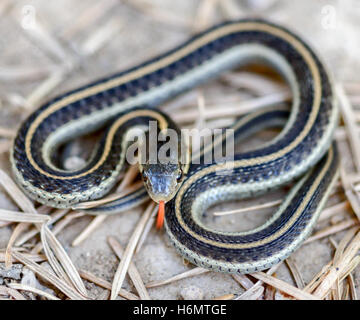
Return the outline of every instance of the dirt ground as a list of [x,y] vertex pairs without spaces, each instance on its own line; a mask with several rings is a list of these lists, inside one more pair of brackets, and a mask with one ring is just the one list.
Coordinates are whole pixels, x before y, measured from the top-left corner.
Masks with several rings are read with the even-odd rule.
[[[0,127],[15,130],[23,118],[32,110],[51,97],[81,85],[144,61],[185,40],[196,31],[223,20],[256,16],[284,25],[303,37],[319,54],[332,73],[335,80],[350,89],[360,82],[360,45],[358,38],[360,19],[360,3],[356,0],[343,1],[318,0],[287,1],[283,0],[231,1],[220,1],[180,0],[167,1],[163,0],[105,0],[100,2],[95,0],[72,1],[68,0],[54,1],[20,1],[2,0],[0,6],[0,47],[2,54],[0,62]],[[119,262],[107,241],[107,237],[112,236],[125,248],[145,206],[114,216],[107,217],[81,244],[73,246],[72,242],[94,218],[88,215],[73,220],[57,236],[78,269],[86,270],[111,283]],[[158,231],[153,227],[148,235],[142,248],[133,259],[145,284],[153,281],[166,279],[193,268],[184,261],[171,245],[164,231]],[[183,299],[189,297],[208,299],[229,294],[241,294],[245,290],[231,275],[209,272],[148,290],[151,299]],[[291,260],[297,267],[306,285],[333,258],[334,252],[333,240],[338,242],[344,237],[346,229],[304,245],[291,256]],[[245,230],[260,225],[274,211],[270,209],[220,217],[209,214],[206,223],[227,231],[231,227],[237,230]],[[229,89],[215,80],[201,89],[206,102],[225,99]],[[4,137],[0,146],[0,167],[10,174],[8,149],[10,139]],[[351,209],[341,211],[338,221],[323,221],[318,223],[315,232],[355,216]],[[352,156],[346,138],[340,141],[345,167],[353,171]],[[287,265],[283,262],[276,272],[276,277],[290,284],[296,285]],[[0,227],[0,247],[5,249],[15,224]],[[3,190],[0,194],[0,208],[14,210],[18,209]],[[105,290],[90,282],[85,282],[91,298],[98,298]],[[217,206],[213,211],[226,210],[243,206],[243,201]],[[285,193],[281,192],[254,199],[251,203],[264,203]],[[360,295],[360,270],[358,266],[353,273],[356,290]],[[360,99],[353,90],[349,96],[355,110],[360,104]],[[250,146],[268,138],[267,134],[261,134],[242,147]],[[126,277],[123,288],[131,292],[136,293],[131,281]],[[33,238],[24,244],[30,248],[38,242],[39,238]],[[340,195],[330,201],[328,206],[343,200],[344,196]],[[246,100],[246,92],[239,93]],[[189,102],[196,106],[196,98]]]

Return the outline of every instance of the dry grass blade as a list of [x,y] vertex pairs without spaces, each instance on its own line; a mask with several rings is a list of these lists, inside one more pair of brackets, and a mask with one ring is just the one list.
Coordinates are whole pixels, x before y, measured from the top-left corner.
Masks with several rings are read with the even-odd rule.
[[265,285],[264,288],[263,300],[276,300],[276,296],[277,294],[281,294],[277,289],[269,285]]
[[347,201],[342,201],[344,202],[337,203],[337,204],[327,208],[322,211],[318,220],[319,222],[330,218],[339,213],[346,211],[349,207],[349,202]]
[[102,215],[98,215],[100,216],[96,216],[86,228],[76,237],[72,243],[73,248],[74,247],[80,245],[85,239],[89,237],[92,232],[109,216]]
[[355,286],[354,279],[352,274],[349,274],[348,279],[350,291],[351,299],[354,300],[358,300],[357,294]]
[[202,0],[197,10],[197,12],[195,16],[193,29],[196,33],[197,32],[206,28],[211,20],[212,20],[211,17],[215,11],[217,7],[219,0]]
[[67,275],[64,269],[57,259],[54,253],[51,249],[49,243],[48,243],[45,229],[45,225],[44,224],[41,228],[40,237],[41,235],[41,241],[43,245],[44,251],[45,254],[54,272],[60,279],[66,281],[69,285],[73,285],[70,279]]
[[[82,278],[99,286],[106,289],[111,290],[112,286],[110,282],[107,281],[96,276],[89,272],[84,270],[80,270],[79,273]],[[120,288],[119,295],[126,299],[131,300],[139,300],[139,297],[123,289],[121,289]]]
[[60,299],[49,293],[44,291],[27,285],[15,283],[11,283],[7,285],[10,287],[10,288],[22,291],[28,291],[44,297],[48,299],[49,300],[60,300]]
[[138,165],[132,165],[127,171],[120,183],[116,190],[116,192],[121,192],[127,187],[131,185],[131,183],[133,183],[135,179],[138,175],[139,174],[139,170]]
[[[58,275],[63,275],[66,279],[68,276],[70,280],[82,294],[86,295],[86,290],[76,270],[71,261],[58,241],[52,234],[50,230],[45,225],[50,221],[50,217],[48,216],[30,213],[22,213],[6,210],[0,210],[0,220],[7,220],[24,222],[27,224],[19,224],[15,229],[8,243],[5,258],[5,263],[8,268],[11,264],[12,245],[18,236],[28,225],[28,223],[34,223],[37,225],[42,225],[41,230],[42,241],[44,245],[45,253],[49,260],[49,262]],[[58,263],[55,257],[51,254],[51,249],[55,252],[61,264]],[[51,242],[51,247],[47,245],[47,238]],[[66,275],[62,272],[62,266],[64,267]]]
[[[46,256],[42,255],[35,254],[23,253],[24,256],[30,260],[34,262],[42,262],[46,260]],[[0,262],[5,262],[5,252],[0,252]],[[17,260],[13,258],[15,257],[11,257],[11,261],[12,263],[16,262],[20,262]],[[13,251],[18,251],[17,248],[13,248]]]
[[307,292],[312,293],[318,285],[322,282],[326,275],[331,265],[332,265],[332,261],[329,262],[329,263],[322,267],[322,268],[311,281],[307,284],[303,290]]
[[[67,254],[55,237],[51,232],[46,225],[49,221],[51,217],[38,214],[30,201],[19,189],[15,184],[4,172],[0,170],[0,183],[2,184],[6,183],[6,189],[11,195],[16,202],[24,211],[27,211],[31,213],[24,213],[12,212],[4,210],[2,211],[3,215],[0,219],[5,220],[11,219],[11,221],[23,221],[23,223],[17,226],[11,236],[6,250],[5,263],[7,266],[11,266],[11,249],[13,244],[19,235],[28,225],[28,223],[33,223],[40,229],[41,227],[41,237],[43,244],[45,253],[48,259],[50,264],[58,275],[62,275],[65,279],[69,278],[70,280],[81,293],[86,296],[87,293],[81,279]],[[53,256],[52,251],[54,251],[56,258]],[[48,241],[50,242],[50,246],[48,245]],[[66,271],[64,273],[62,268]],[[60,263],[56,260],[59,259]]]
[[350,203],[353,210],[356,215],[358,220],[360,221],[360,204],[359,195],[354,193],[354,191],[349,189],[345,191],[345,194]]
[[236,296],[233,294],[227,294],[225,295],[224,295],[213,298],[213,300],[233,300]]
[[220,8],[223,13],[224,17],[228,19],[237,19],[243,15],[243,13],[241,9],[240,8],[239,3],[234,0],[227,0],[225,1],[219,1]]
[[83,44],[81,47],[81,53],[86,56],[87,55],[92,55],[100,49],[104,47],[105,43],[112,39],[116,33],[119,33],[123,25],[118,18],[107,21],[104,25],[97,28],[91,35]]
[[141,235],[135,250],[135,254],[137,254],[141,249],[151,229],[155,222],[157,213],[155,210],[147,222],[144,228],[142,235]]
[[290,257],[286,259],[285,262],[289,268],[290,271],[293,277],[298,288],[301,289],[305,287],[305,285],[304,281],[302,277],[294,260]]
[[342,273],[341,274],[339,279],[342,281],[351,274],[358,265],[359,265],[360,261],[360,256],[355,256],[346,267]]
[[355,174],[355,178],[353,174],[351,176],[347,174],[346,170],[342,162],[340,164],[340,177],[342,186],[346,192],[346,190],[350,190],[352,188],[352,184],[359,180],[359,178],[358,180],[359,174]]
[[5,141],[0,141],[0,154],[3,153],[8,152],[11,146],[11,141],[9,140]]
[[200,89],[198,92],[196,111],[197,110],[199,114],[197,118],[196,119],[194,126],[195,127],[199,130],[203,129],[205,126],[205,114],[207,113],[206,110],[205,98],[203,93]]
[[314,241],[328,236],[337,233],[353,226],[359,224],[359,223],[358,219],[350,219],[341,222],[335,225],[328,227],[325,228],[317,232],[312,236],[307,239],[304,243],[305,244],[309,243]]
[[75,287],[82,295],[87,296],[87,291],[76,269],[71,260],[60,243],[45,224],[43,227],[44,232],[41,232],[41,236],[43,244],[45,250],[46,246],[45,237],[49,242],[50,246],[49,246],[54,253],[56,257],[61,263],[61,267],[63,267],[67,277],[69,278],[71,282]]
[[8,221],[0,221],[0,228],[7,226],[13,223],[14,222]]
[[251,288],[247,290],[242,294],[238,297],[237,296],[236,300],[256,300],[260,298],[263,295],[264,291],[264,287],[262,286],[252,286]]
[[[131,279],[140,297],[140,299],[145,300],[150,300],[150,298],[140,274],[138,270],[133,262],[129,262],[128,272],[129,276]],[[124,252],[124,250],[118,241],[113,237],[108,237],[108,242],[113,250],[120,260],[122,259]]]
[[163,105],[158,107],[162,110],[166,111],[167,113],[171,113],[177,110],[182,109],[185,107],[191,106],[195,104],[197,100],[198,96],[198,92],[196,91],[187,91],[189,92],[185,92],[178,97],[177,99],[168,101]]
[[350,229],[345,235],[337,246],[336,249],[333,259],[333,263],[336,265],[337,264],[341,261],[341,257],[342,257],[345,251],[345,249],[349,243],[349,242],[355,235],[359,229],[358,227],[353,227],[355,228]]
[[53,209],[54,208],[44,205],[39,206],[36,210],[37,210],[37,213],[42,214],[50,214]]
[[74,36],[81,31],[86,29],[88,27],[107,13],[116,6],[119,4],[116,0],[110,0],[98,2],[93,5],[89,7],[81,13],[73,23],[65,27],[62,32],[62,37],[68,39]]
[[[15,202],[24,212],[28,212],[32,214],[37,214],[37,213],[32,203],[21,191],[9,176],[2,170],[0,170],[0,183]],[[17,226],[15,228],[8,242],[6,251],[5,264],[7,268],[11,266],[11,249],[17,238],[29,225],[26,221],[25,223],[21,223]]]
[[127,4],[135,8],[149,17],[154,21],[159,22],[168,26],[173,26],[183,28],[189,28],[193,25],[193,20],[177,14],[169,10],[165,10],[159,6],[153,5],[153,3],[149,1],[141,1],[137,0],[135,1],[125,0]]
[[83,210],[97,207],[101,205],[103,205],[121,198],[129,194],[138,190],[143,187],[143,183],[144,182],[140,181],[128,187],[123,189],[122,192],[118,193],[111,194],[111,195],[104,198],[98,200],[82,202],[74,205],[72,207],[73,210]]
[[7,128],[1,127],[0,128],[0,137],[11,138],[13,138],[15,136],[16,132],[14,129]]
[[[40,232],[40,230],[39,229],[35,227],[27,232],[23,236],[19,237],[15,244],[16,246],[20,246],[26,242]],[[58,209],[60,210],[56,210],[53,214],[49,215],[50,219],[48,222],[49,226],[50,225],[54,224],[57,220],[64,216],[70,210],[68,209]],[[39,209],[37,210],[39,214],[49,214],[43,208],[41,213]]]
[[[357,233],[351,241],[351,242],[347,244],[347,247],[340,256],[337,256],[337,260],[336,264],[330,262],[330,266],[328,267],[328,271],[317,288],[315,290],[313,294],[323,299],[328,293],[339,278],[345,273],[349,271],[348,269],[350,264],[353,259],[357,254],[360,247],[360,232],[358,231]],[[343,250],[344,244],[339,245],[339,250]],[[347,234],[345,237],[344,243],[350,238]],[[350,233],[353,233],[353,230],[350,230]]]
[[24,255],[18,252],[12,252],[13,257],[25,265],[31,270],[51,283],[68,297],[75,300],[83,300],[86,298],[85,297],[81,295],[66,283],[58,278],[42,267],[36,263],[29,259]]
[[11,267],[12,262],[11,255],[12,246],[18,236],[28,225],[28,223],[46,223],[51,218],[42,215],[29,213],[23,213],[2,209],[0,209],[0,219],[2,220],[16,222],[24,222],[16,226],[8,242],[5,254],[5,265],[7,268]]
[[26,230],[29,225],[28,223],[20,223],[14,228],[12,233],[7,244],[6,250],[5,253],[5,264],[6,268],[10,268],[12,263],[11,254],[12,248],[14,245],[15,241],[22,232]]
[[52,74],[43,82],[26,98],[26,103],[23,105],[28,106],[32,109],[33,109],[53,90],[62,82],[66,79],[65,78],[69,71],[66,67],[61,67],[56,70],[54,70]]
[[20,212],[2,209],[0,209],[0,220],[11,221],[16,222],[37,223],[45,223],[49,221],[50,217],[48,216],[30,213]]
[[297,299],[302,300],[318,300],[319,298],[315,296],[297,288],[281,280],[262,272],[257,272],[252,274],[253,277],[264,282],[289,295]]
[[18,187],[13,181],[4,171],[0,169],[0,183],[20,208],[25,212],[36,214],[37,212],[32,203]]
[[120,263],[114,277],[113,286],[112,284],[111,300],[114,300],[118,294],[119,291],[122,286],[123,282],[129,266],[130,262],[135,250],[136,246],[145,226],[153,211],[155,207],[155,203],[151,203],[146,210],[142,216],[135,229],[124,252],[123,258]]
[[[248,296],[250,296],[257,292],[256,288],[261,286],[263,285],[263,281],[259,280],[254,284],[241,295],[246,294],[245,297]],[[268,275],[271,275],[280,267],[282,263],[278,263],[280,264],[275,265],[266,271],[267,276]],[[236,277],[233,278],[237,281],[238,281],[238,278]],[[239,297],[234,300],[238,300],[240,297],[239,295]],[[250,283],[249,283],[245,285],[248,286],[249,286]],[[240,282],[241,286],[242,285],[244,284]],[[247,291],[250,291],[248,294]],[[245,275],[244,277],[246,277]]]
[[58,40],[57,42],[57,38],[49,33],[47,28],[46,28],[40,23],[40,19],[37,19],[37,23],[32,26],[32,28],[23,28],[23,31],[27,33],[27,35],[39,43],[42,47],[46,48],[49,53],[54,57],[63,62],[67,62],[71,60],[69,56],[66,52],[64,48]]
[[356,193],[356,190],[353,189],[353,181],[355,181],[351,179],[350,175],[347,174],[345,169],[342,163],[340,165],[340,176],[341,180],[347,199],[350,203],[351,207],[358,218],[359,220],[360,218],[360,202],[359,198]]
[[341,142],[347,140],[347,133],[344,127],[342,126],[340,126],[335,129],[334,138],[336,141]]
[[[73,213],[66,216],[56,224],[54,228],[52,230],[53,235],[56,235],[64,228],[76,218],[84,216],[84,213],[80,212],[73,212]],[[42,250],[43,246],[44,245],[40,242],[32,249],[32,253],[38,253]],[[55,220],[51,219],[49,223],[49,224],[53,222]]]
[[347,282],[345,289],[344,289],[341,297],[340,300],[349,300],[350,290],[349,284]]
[[[261,108],[278,104],[285,102],[290,98],[289,94],[281,92],[251,99],[251,100],[240,102],[236,104],[232,103],[232,105],[225,108],[223,104],[217,108],[207,108],[204,117],[206,119],[232,117],[243,115],[250,112],[254,112]],[[173,119],[178,123],[184,123],[193,122],[194,119],[198,119],[201,115],[199,110],[194,109],[184,113],[178,113],[173,115]]]
[[343,119],[345,123],[345,127],[347,131],[350,144],[353,155],[353,160],[358,172],[360,172],[360,148],[358,147],[360,144],[360,139],[356,125],[355,119],[356,119],[355,115],[348,99],[341,85],[338,83],[336,86],[336,90],[340,103],[339,103]]
[[161,286],[172,283],[179,280],[195,276],[209,272],[211,271],[200,267],[197,267],[183,273],[177,275],[165,280],[155,281],[150,282],[146,284],[147,289],[148,288],[152,288]]
[[24,296],[22,295],[16,290],[15,289],[4,286],[0,286],[0,293],[5,295],[9,295],[10,296],[16,300],[26,300]]
[[[103,221],[105,221],[108,216],[109,215],[100,215],[95,217],[87,227],[76,237],[72,243],[72,246],[76,246],[83,242]],[[116,191],[116,192],[120,192],[124,190],[136,177],[138,173],[138,169],[137,166],[133,166],[129,168]]]
[[232,278],[237,282],[246,290],[247,290],[251,289],[254,285],[254,284],[246,275],[240,274],[232,274]]
[[[7,67],[2,66],[0,69],[0,79],[3,81],[12,81],[16,82],[27,81],[31,81],[38,80],[44,78],[50,71],[50,67],[31,66],[27,67],[20,65],[16,67],[15,66]],[[5,132],[5,134],[10,132],[11,129],[5,128]],[[11,136],[6,136],[9,137]]]
[[230,72],[225,74],[221,76],[221,79],[225,81],[235,88],[240,89],[245,89],[260,96],[263,95],[270,94],[278,92],[286,92],[290,95],[292,95],[292,92],[286,88],[286,86],[280,83],[274,82],[272,79],[266,78],[259,74],[248,72]]

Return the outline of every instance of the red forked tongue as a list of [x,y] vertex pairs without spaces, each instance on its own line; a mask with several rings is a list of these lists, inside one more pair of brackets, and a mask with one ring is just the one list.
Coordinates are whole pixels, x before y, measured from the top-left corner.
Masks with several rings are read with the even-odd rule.
[[165,202],[163,201],[159,201],[159,208],[157,218],[156,227],[157,229],[161,229],[163,225],[164,221],[165,207]]

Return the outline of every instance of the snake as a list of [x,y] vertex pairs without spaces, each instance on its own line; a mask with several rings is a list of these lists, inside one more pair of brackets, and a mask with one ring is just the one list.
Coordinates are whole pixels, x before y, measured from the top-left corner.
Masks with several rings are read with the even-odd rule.
[[[84,202],[102,198],[113,189],[126,165],[125,153],[129,145],[129,132],[135,128],[143,127],[154,121],[158,132],[179,129],[170,116],[159,110],[161,104],[232,69],[252,63],[259,63],[269,66],[279,73],[288,84],[293,95],[290,110],[280,106],[274,106],[255,111],[236,119],[231,127],[235,137],[244,137],[260,128],[282,125],[282,130],[274,139],[249,151],[236,154],[229,160],[205,164],[204,156],[211,148],[206,146],[202,149],[198,163],[186,161],[179,155],[174,159],[151,164],[148,158],[139,166],[144,185],[120,199],[90,210],[90,214],[110,214],[134,207],[149,197],[166,207],[164,226],[171,242],[183,257],[194,264],[215,271],[229,273],[250,273],[267,269],[285,259],[304,242],[310,234],[338,176],[339,156],[333,137],[339,118],[338,104],[331,75],[315,52],[297,35],[282,26],[260,19],[243,19],[224,22],[195,35],[179,46],[144,63],[63,94],[46,103],[29,115],[19,128],[10,153],[11,166],[16,182],[31,199],[54,208],[70,208]],[[293,182],[293,186],[276,211],[265,223],[251,230],[238,232],[222,231],[204,224],[203,217],[210,207],[220,203],[256,196],[287,184]],[[67,170],[58,163],[56,153],[60,146],[77,137],[96,131],[104,127],[104,133],[85,165],[77,169]]]

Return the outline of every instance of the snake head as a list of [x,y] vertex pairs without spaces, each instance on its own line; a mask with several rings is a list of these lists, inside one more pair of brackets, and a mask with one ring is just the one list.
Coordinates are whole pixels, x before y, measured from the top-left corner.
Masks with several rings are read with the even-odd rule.
[[175,195],[182,183],[184,176],[183,171],[180,164],[168,163],[160,163],[158,164],[143,164],[141,169],[141,173],[144,184],[150,196],[154,201],[158,203],[161,201],[167,202],[171,200]]

